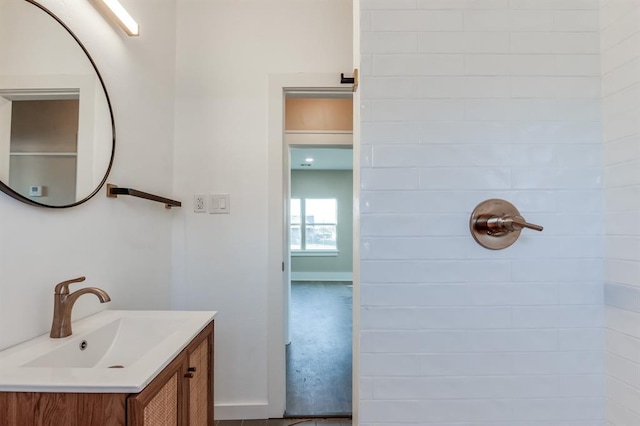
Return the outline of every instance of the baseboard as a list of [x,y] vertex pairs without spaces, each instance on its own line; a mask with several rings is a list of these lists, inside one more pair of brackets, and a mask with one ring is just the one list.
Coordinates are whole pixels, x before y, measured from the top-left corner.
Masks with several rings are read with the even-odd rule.
[[292,271],[290,276],[292,281],[352,281],[353,277],[352,272],[294,272]]
[[214,416],[215,420],[233,420],[256,419],[269,419],[268,407],[269,408],[267,403],[255,403],[253,404],[215,404],[214,409]]

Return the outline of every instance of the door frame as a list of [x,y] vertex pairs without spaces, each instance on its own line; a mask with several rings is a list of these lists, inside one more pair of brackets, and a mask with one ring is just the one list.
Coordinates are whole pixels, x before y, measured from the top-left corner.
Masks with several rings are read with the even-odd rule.
[[[351,86],[340,86],[338,73],[300,73],[296,74],[269,74],[268,95],[268,245],[267,247],[268,295],[267,329],[268,333],[267,359],[268,381],[267,385],[269,418],[281,418],[284,414],[286,406],[286,345],[288,341],[288,319],[285,313],[289,311],[289,297],[290,269],[289,247],[286,239],[287,231],[286,205],[289,195],[289,146],[284,139],[284,123],[285,91],[309,91],[313,92],[328,91],[349,91]],[[353,372],[353,389],[352,400],[354,421],[357,421],[358,406],[359,312],[359,173],[360,166],[359,121],[359,96],[354,92],[353,167],[354,232],[353,291],[353,356],[352,360]]]

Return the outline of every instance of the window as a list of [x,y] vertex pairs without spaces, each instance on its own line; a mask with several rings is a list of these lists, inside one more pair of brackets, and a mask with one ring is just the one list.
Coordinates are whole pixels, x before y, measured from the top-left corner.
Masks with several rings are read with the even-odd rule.
[[290,246],[292,251],[337,251],[337,199],[291,199],[290,208]]
[[290,208],[290,246],[291,250],[302,250],[302,237],[301,228],[302,224],[301,219],[301,199],[291,199]]

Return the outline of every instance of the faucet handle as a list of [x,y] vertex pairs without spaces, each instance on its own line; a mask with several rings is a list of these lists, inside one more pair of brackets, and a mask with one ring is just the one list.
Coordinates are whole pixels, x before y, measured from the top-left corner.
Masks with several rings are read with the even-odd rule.
[[522,216],[516,215],[518,216],[513,217],[513,223],[520,227],[521,228],[526,228],[541,232],[542,230],[543,232],[543,226],[538,225],[526,222],[526,221]]
[[522,230],[526,228],[537,231],[542,231],[544,227],[532,223],[528,223],[520,214],[517,208],[512,204],[505,200],[497,199],[491,199],[478,204],[472,213],[469,224],[472,236],[481,246],[493,250],[499,250],[511,246],[518,238]]
[[56,285],[55,288],[54,294],[59,295],[64,295],[69,294],[69,290],[68,286],[71,284],[85,281],[86,277],[82,276],[77,278],[61,282]]

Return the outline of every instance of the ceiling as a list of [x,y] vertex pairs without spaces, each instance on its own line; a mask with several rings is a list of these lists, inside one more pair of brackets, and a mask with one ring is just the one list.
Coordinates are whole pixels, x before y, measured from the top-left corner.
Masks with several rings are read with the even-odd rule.
[[[352,170],[353,166],[353,150],[350,148],[291,148],[291,170]],[[314,161],[309,163],[305,160],[312,157]]]

